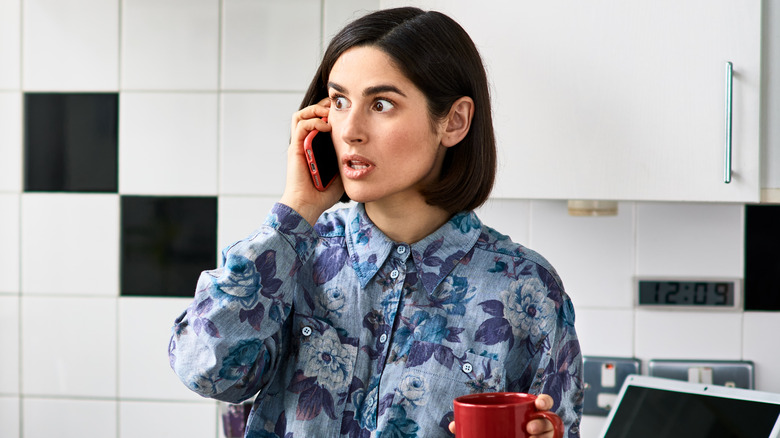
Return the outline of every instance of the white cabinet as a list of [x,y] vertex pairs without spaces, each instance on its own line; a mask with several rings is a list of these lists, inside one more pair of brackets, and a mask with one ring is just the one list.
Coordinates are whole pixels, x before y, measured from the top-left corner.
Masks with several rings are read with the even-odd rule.
[[[412,2],[424,8],[438,9],[452,16],[469,31],[483,55],[493,87],[494,119],[499,144],[500,170],[494,196],[520,198],[755,202],[760,196],[759,148],[761,45],[761,0],[560,0],[544,1],[518,0],[496,1],[450,0]],[[725,166],[726,98],[725,63],[733,63],[732,178],[729,184],[724,183]],[[382,2],[394,5],[406,2]]]

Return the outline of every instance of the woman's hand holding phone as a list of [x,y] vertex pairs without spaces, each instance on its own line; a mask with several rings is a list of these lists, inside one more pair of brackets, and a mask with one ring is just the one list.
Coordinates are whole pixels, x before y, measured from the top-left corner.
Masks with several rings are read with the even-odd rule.
[[304,145],[306,138],[314,129],[321,133],[317,135],[330,134],[331,128],[323,119],[328,117],[331,100],[327,98],[314,105],[309,106],[295,113],[292,118],[291,129],[291,141],[287,155],[287,172],[285,190],[280,202],[292,208],[313,225],[323,212],[337,203],[344,192],[343,185],[339,176],[323,191],[317,190],[312,181],[310,166],[305,154]]

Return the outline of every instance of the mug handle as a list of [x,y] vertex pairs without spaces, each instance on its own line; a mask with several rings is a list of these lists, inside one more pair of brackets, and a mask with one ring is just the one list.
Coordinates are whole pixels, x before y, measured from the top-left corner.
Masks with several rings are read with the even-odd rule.
[[530,417],[532,419],[546,419],[550,421],[553,425],[554,431],[554,438],[563,438],[564,430],[564,426],[562,421],[560,417],[556,414],[550,411],[537,411],[539,412],[532,413]]

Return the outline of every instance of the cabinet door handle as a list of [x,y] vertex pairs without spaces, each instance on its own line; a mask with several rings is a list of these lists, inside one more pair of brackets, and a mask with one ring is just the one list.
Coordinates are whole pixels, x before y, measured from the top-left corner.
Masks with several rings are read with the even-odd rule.
[[732,156],[732,105],[733,83],[733,66],[731,62],[726,62],[725,77],[725,86],[726,90],[725,103],[725,136],[724,183],[729,184],[731,181],[732,166],[731,162]]

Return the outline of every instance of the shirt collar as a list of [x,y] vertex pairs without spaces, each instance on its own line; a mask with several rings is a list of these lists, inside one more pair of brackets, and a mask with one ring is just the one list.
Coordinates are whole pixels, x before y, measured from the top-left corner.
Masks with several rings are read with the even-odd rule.
[[[457,214],[441,227],[425,238],[411,245],[411,255],[426,291],[431,294],[438,285],[470,252],[481,234],[482,224],[474,212],[462,212]],[[346,240],[349,256],[362,288],[374,277],[398,243],[394,242],[378,229],[368,217],[363,204],[358,204],[350,210],[346,227]]]

